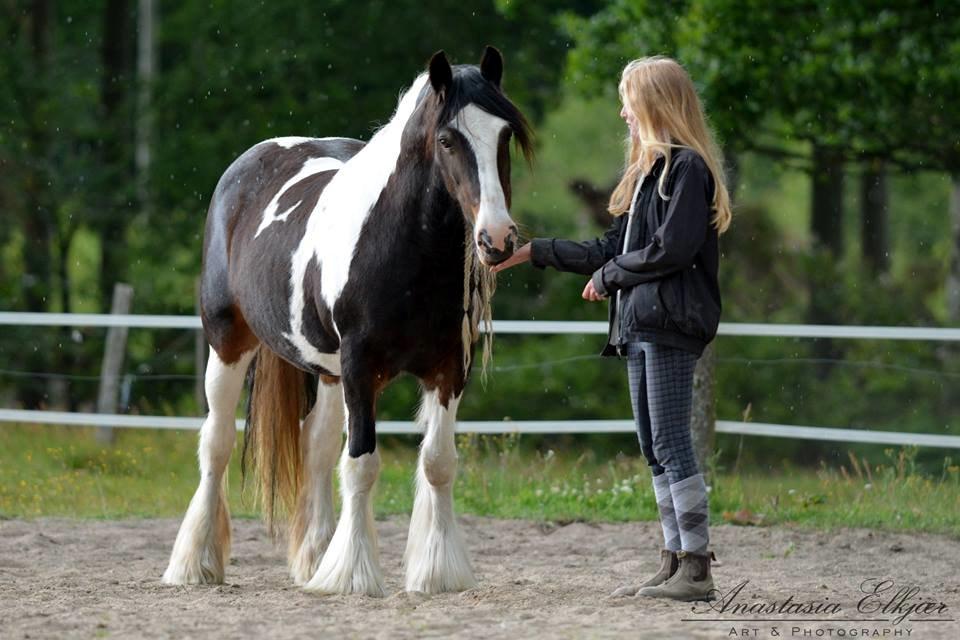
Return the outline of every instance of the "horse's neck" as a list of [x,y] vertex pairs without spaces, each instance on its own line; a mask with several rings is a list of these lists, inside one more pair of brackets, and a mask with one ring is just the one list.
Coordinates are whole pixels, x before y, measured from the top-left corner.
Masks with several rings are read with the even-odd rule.
[[[393,202],[398,239],[403,238],[402,243],[424,248],[423,259],[438,268],[463,270],[466,227],[463,213],[456,199],[447,191],[446,186],[435,165],[424,159],[418,150],[411,153],[407,158],[421,158],[407,162],[401,160],[394,179],[387,186],[395,191],[382,194],[385,200]],[[401,159],[406,155],[402,151]]]

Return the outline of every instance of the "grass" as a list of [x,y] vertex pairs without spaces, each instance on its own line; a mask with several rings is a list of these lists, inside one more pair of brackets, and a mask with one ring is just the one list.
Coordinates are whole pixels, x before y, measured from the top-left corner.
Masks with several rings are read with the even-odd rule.
[[[0,428],[0,518],[60,516],[83,518],[180,517],[197,484],[196,433],[120,430],[114,447],[98,447],[90,430],[62,427],[8,425]],[[721,470],[713,474],[711,490],[712,521],[749,525],[786,524],[827,528],[850,526],[943,533],[960,537],[960,469],[947,458],[940,474],[924,474],[913,465],[915,450],[889,451],[886,464],[870,465],[852,456],[844,466],[815,469],[785,468],[774,474],[737,473]],[[536,452],[517,435],[495,436],[460,435],[460,469],[456,490],[457,511],[477,515],[557,521],[587,520],[594,521],[652,520],[657,517],[648,472],[639,457],[623,456],[602,459],[589,450],[578,453]],[[409,512],[412,505],[412,473],[416,452],[410,441],[391,437],[382,448],[383,465],[374,508],[379,516]],[[257,516],[249,488],[243,496],[238,457],[234,454],[229,475],[230,508],[236,517]]]

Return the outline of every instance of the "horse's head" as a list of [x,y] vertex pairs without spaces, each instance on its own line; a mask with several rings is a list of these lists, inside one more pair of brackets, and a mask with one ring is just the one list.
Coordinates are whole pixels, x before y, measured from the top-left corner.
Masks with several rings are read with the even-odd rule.
[[518,230],[509,213],[511,199],[510,140],[514,139],[528,158],[532,149],[530,129],[523,115],[500,89],[503,66],[501,54],[494,47],[487,47],[479,67],[467,65],[451,67],[443,51],[434,54],[429,65],[429,84],[433,92],[430,101],[435,117],[427,145],[451,196],[457,200],[472,229],[478,256],[485,265],[494,265],[510,257],[518,245]]

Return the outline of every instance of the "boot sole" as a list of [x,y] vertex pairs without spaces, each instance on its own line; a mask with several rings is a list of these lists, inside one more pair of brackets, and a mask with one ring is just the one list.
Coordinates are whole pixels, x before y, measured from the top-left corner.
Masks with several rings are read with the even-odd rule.
[[670,600],[680,602],[710,602],[716,600],[717,596],[714,594],[710,594],[681,597],[675,597],[664,595],[658,595],[642,594],[638,592],[636,597],[642,597],[663,600]]

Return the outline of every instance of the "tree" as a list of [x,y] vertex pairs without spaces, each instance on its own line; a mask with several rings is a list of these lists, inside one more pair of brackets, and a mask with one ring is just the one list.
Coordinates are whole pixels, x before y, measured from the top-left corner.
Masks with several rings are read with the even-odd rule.
[[[812,177],[811,235],[814,249],[835,260],[843,255],[843,177],[846,166],[853,162],[867,166],[865,194],[871,206],[864,210],[864,237],[868,263],[880,269],[887,262],[884,181],[872,167],[892,166],[904,170],[939,170],[958,173],[960,114],[949,106],[960,100],[960,10],[952,3],[915,3],[892,8],[881,2],[845,3],[796,2],[776,7],[758,1],[699,0],[663,6],[641,0],[617,0],[592,18],[567,21],[578,44],[570,58],[574,77],[588,79],[579,86],[588,91],[595,89],[597,79],[608,79],[607,88],[628,58],[661,52],[680,58],[695,77],[715,127],[729,152],[751,151],[806,169]],[[812,283],[810,321],[834,321],[828,294]]]
[[[193,283],[200,266],[204,212],[216,182],[231,160],[252,144],[277,135],[345,135],[365,138],[392,114],[399,90],[410,84],[436,49],[444,48],[455,62],[476,63],[486,43],[501,47],[507,61],[505,88],[533,119],[553,104],[569,41],[547,12],[522,10],[515,13],[490,2],[472,7],[449,0],[353,3],[341,0],[321,4],[284,1],[240,7],[228,2],[161,4],[155,20],[158,50],[150,112],[154,131],[149,177],[151,208],[143,208],[143,163],[135,164],[135,134],[137,86],[132,56],[137,21],[148,2],[106,0],[91,11],[88,2],[35,0],[0,10],[0,30],[5,46],[0,53],[0,190],[8,223],[0,231],[0,247],[8,257],[0,267],[6,308],[40,311],[70,311],[78,299],[75,278],[80,271],[92,278],[99,293],[86,291],[85,306],[98,297],[103,311],[117,279],[129,279],[138,291],[137,311],[192,313]],[[26,344],[38,347],[28,369],[69,374],[96,361],[94,344],[75,345],[72,333],[27,330],[0,335],[0,351],[17,358]],[[159,332],[134,338],[146,354],[161,351],[180,334]],[[48,384],[20,385],[26,405],[37,406],[48,392]],[[550,5],[579,11],[600,3],[580,1]],[[67,257],[81,245],[89,261],[79,266]]]

